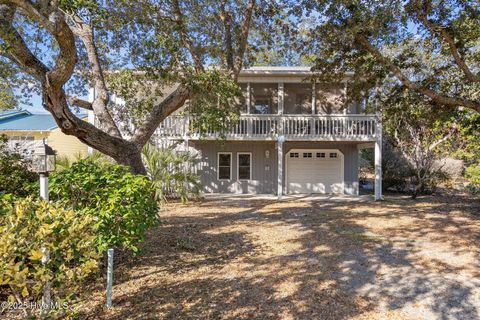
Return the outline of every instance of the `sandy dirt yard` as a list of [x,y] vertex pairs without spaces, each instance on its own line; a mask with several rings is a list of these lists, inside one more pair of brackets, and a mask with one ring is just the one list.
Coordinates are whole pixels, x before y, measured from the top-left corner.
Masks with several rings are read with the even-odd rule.
[[177,203],[170,204],[160,213],[162,224],[150,232],[142,253],[135,257],[117,253],[114,280],[114,309],[104,309],[104,278],[92,287],[93,292],[82,304],[88,311],[80,317],[91,319],[460,319],[480,319],[480,201],[465,197],[422,197],[414,202],[407,197],[391,196],[379,204],[367,198],[340,198],[318,197],[288,198],[280,202],[273,198],[220,196],[184,205]]

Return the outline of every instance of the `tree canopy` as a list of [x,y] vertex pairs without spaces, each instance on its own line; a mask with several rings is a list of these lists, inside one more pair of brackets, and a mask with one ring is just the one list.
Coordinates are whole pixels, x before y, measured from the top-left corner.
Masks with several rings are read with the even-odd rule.
[[372,97],[368,90],[380,86],[387,79],[395,78],[396,84],[426,96],[440,107],[452,108],[465,107],[480,112],[480,4],[475,0],[412,0],[406,1],[394,0],[385,2],[373,0],[327,0],[315,1],[305,0],[297,4],[292,4],[292,13],[300,22],[294,33],[304,35],[297,42],[304,55],[311,54],[315,55],[315,68],[323,79],[341,76],[347,72],[353,72],[356,80],[349,93],[358,97]]
[[[275,14],[274,7],[256,0],[240,1],[130,1],[116,0],[50,1],[6,0],[0,2],[0,70],[3,79],[0,92],[14,92],[15,101],[27,100],[33,93],[42,96],[43,107],[51,113],[64,133],[73,135],[94,148],[112,157],[120,163],[131,166],[135,172],[145,173],[140,154],[142,148],[164,118],[182,106],[186,100],[201,99],[203,111],[215,108],[217,104],[209,104],[219,95],[234,96],[238,93],[234,84],[246,58],[246,53],[251,46],[248,40],[249,33]],[[141,121],[137,121],[135,130],[125,135],[120,128],[120,122],[112,112],[111,99],[116,90],[133,103],[137,115],[141,115]],[[80,120],[72,111],[75,107],[94,111],[98,122],[95,126]],[[137,95],[141,81],[150,94],[139,99]],[[165,86],[174,86],[174,90],[162,99],[158,99]],[[88,87],[94,88],[95,94],[92,102],[85,99]],[[219,117],[229,117],[229,111],[226,107]],[[11,95],[0,94],[2,100],[11,99]],[[218,86],[205,86],[213,81],[218,82]],[[213,64],[218,69],[210,69]]]

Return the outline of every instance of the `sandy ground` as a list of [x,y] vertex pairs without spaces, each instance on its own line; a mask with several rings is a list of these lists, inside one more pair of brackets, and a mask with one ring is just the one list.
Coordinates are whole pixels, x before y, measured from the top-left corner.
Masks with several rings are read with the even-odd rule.
[[244,197],[217,197],[185,205],[175,203],[169,205],[160,213],[162,224],[150,232],[142,253],[135,257],[125,254],[117,255],[116,260],[113,310],[104,309],[104,279],[100,279],[93,287],[93,293],[81,304],[86,311],[80,318],[97,319],[446,319],[480,319],[480,202],[471,198],[455,197],[422,197],[415,202],[406,197],[393,196],[378,204],[367,198],[338,198],[318,197],[288,198],[280,202],[272,198]]

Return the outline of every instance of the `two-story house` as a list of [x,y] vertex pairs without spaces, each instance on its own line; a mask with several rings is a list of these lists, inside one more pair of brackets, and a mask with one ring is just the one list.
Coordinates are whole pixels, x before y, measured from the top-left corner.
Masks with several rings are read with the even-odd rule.
[[255,67],[241,71],[238,81],[246,99],[240,105],[241,116],[239,122],[231,126],[226,133],[226,141],[219,143],[217,139],[219,134],[213,131],[202,137],[191,129],[189,117],[174,115],[168,117],[157,130],[157,138],[173,141],[182,140],[186,147],[197,152],[201,160],[196,171],[200,175],[204,193],[252,193],[277,194],[279,198],[284,194],[299,193],[335,193],[357,195],[359,191],[358,174],[359,148],[375,148],[375,199],[381,199],[381,126],[377,115],[365,114],[359,104],[349,103],[346,98],[348,79],[340,83],[314,83],[305,80],[311,75],[309,68],[295,67]]

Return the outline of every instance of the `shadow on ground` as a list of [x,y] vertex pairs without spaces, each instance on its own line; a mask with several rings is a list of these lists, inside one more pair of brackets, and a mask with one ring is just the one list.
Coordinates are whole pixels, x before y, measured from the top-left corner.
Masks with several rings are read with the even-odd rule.
[[141,254],[135,257],[127,255],[118,258],[115,272],[114,309],[105,311],[102,293],[99,289],[85,305],[89,311],[81,318],[104,319],[385,319],[480,319],[480,288],[479,259],[480,221],[473,215],[480,207],[480,203],[470,200],[427,197],[414,202],[406,198],[392,198],[382,203],[364,201],[352,202],[332,201],[328,199],[295,199],[279,202],[274,200],[236,199],[209,200],[188,205],[170,205],[161,213],[162,225],[150,232]]

